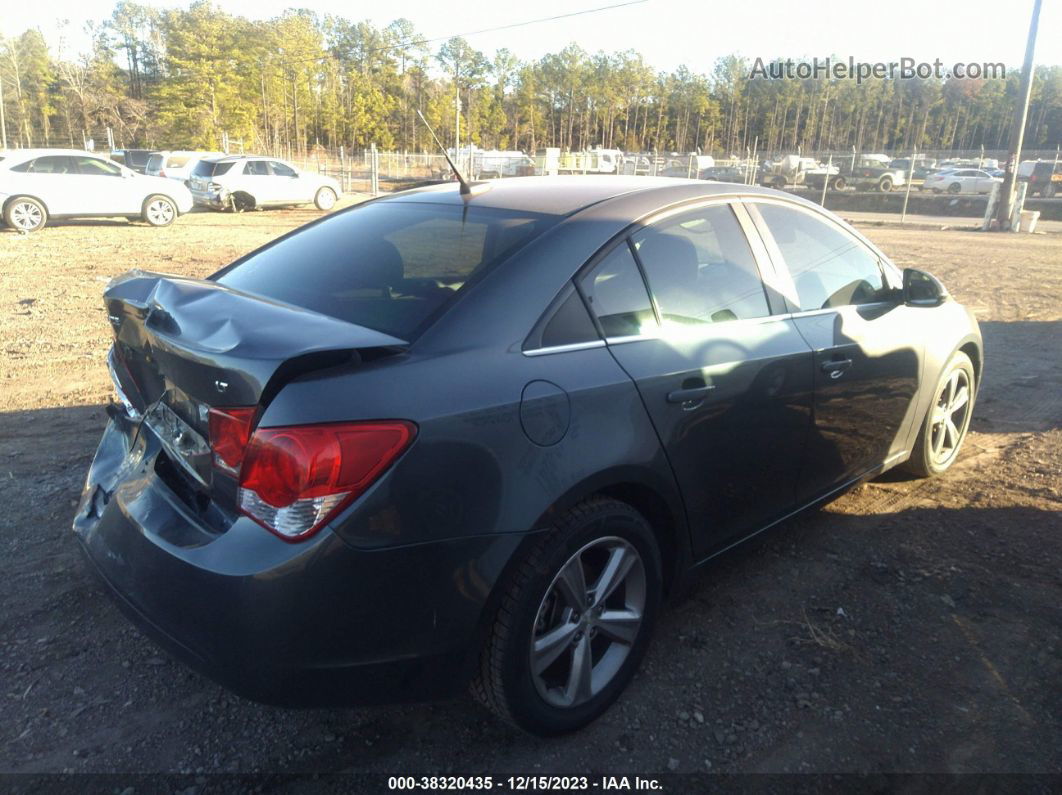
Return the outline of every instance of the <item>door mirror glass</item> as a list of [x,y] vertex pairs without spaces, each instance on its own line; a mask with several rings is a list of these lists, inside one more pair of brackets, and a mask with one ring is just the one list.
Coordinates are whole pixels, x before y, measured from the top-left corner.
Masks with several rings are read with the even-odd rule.
[[910,306],[938,306],[947,298],[948,294],[944,285],[930,273],[912,268],[908,268],[903,271],[903,293],[904,303]]

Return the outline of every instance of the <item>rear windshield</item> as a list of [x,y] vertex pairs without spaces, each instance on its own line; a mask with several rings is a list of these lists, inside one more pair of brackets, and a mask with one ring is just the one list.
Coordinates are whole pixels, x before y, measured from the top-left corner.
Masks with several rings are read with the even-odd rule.
[[148,161],[147,168],[153,170],[158,170],[162,167],[163,155],[155,154],[150,157]]
[[193,172],[195,176],[204,177],[209,177],[222,175],[228,172],[237,161],[199,161]]
[[329,217],[252,254],[217,275],[217,281],[230,287],[292,304],[412,341],[463,289],[556,222],[555,216],[488,208],[383,201]]

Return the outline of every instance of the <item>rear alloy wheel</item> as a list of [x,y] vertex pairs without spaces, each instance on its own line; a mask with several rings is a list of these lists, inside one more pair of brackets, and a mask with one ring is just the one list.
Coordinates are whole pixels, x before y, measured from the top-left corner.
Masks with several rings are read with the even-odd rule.
[[961,184],[957,183],[951,183],[948,187],[947,192],[950,194],[959,194],[961,191]]
[[472,685],[473,695],[502,718],[529,732],[549,737],[579,729],[600,716],[620,694],[634,673],[646,649],[661,597],[660,557],[653,532],[643,517],[629,505],[599,496],[577,505],[556,523],[553,530],[542,534],[517,568],[503,594],[483,655],[480,674]]
[[155,195],[148,198],[144,203],[142,217],[150,225],[157,227],[164,227],[173,223],[178,214],[177,208],[172,200],[165,196]]
[[337,196],[335,191],[330,188],[322,187],[316,193],[314,201],[315,206],[320,210],[325,211],[331,210],[337,202]]
[[906,468],[912,473],[921,477],[931,477],[945,472],[955,461],[968,431],[972,415],[976,389],[973,366],[969,357],[961,351],[954,354],[936,388],[936,396],[927,413]]
[[9,201],[4,211],[4,219],[7,225],[22,233],[28,233],[36,231],[44,227],[47,222],[48,215],[44,206],[38,200],[28,197],[17,197]]

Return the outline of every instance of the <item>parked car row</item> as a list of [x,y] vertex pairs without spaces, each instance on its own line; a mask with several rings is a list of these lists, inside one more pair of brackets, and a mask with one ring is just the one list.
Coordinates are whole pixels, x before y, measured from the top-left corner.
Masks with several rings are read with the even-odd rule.
[[[151,153],[144,161],[144,173],[99,154],[71,149],[21,149],[0,153],[0,201],[4,223],[23,234],[42,229],[51,218],[92,217],[125,217],[132,221],[142,220],[153,226],[167,226],[197,205],[220,210],[241,211],[260,208],[313,203],[320,211],[332,210],[342,192],[337,181],[329,177],[299,170],[292,164],[273,158],[215,153],[166,151]],[[130,153],[145,150],[123,150],[124,159],[131,162]]]

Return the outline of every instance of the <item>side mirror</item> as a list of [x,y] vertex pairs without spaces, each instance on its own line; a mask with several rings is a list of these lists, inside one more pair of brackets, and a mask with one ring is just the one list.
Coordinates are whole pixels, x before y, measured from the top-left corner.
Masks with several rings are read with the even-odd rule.
[[948,292],[941,282],[930,273],[912,268],[908,268],[903,271],[903,300],[906,305],[917,307],[935,307],[943,303],[948,298]]

